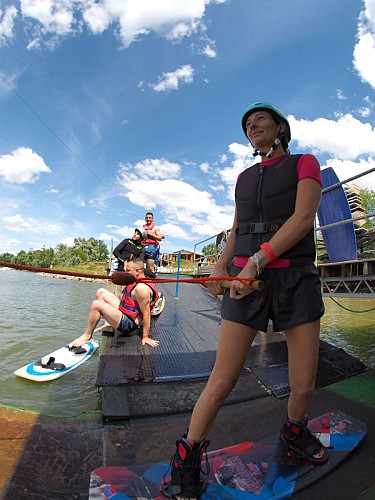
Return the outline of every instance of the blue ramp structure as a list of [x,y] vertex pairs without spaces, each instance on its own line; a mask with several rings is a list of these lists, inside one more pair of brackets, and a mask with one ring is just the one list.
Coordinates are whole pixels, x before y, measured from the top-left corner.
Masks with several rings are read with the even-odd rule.
[[[351,222],[331,228],[322,230],[322,234],[323,238],[330,262],[339,262],[357,259],[357,248],[355,230],[353,222]],[[320,227],[352,218],[348,200],[342,185],[323,193],[318,213]],[[323,189],[340,182],[333,168],[329,167],[322,171]]]

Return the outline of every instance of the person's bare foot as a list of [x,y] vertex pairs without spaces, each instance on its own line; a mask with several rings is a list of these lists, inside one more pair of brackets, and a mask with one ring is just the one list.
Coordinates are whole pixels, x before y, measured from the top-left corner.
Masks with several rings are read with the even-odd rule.
[[92,338],[92,336],[86,333],[85,333],[73,341],[68,345],[71,347],[80,347],[91,340]]
[[142,345],[148,345],[152,347],[157,347],[159,345],[159,341],[154,340],[148,337],[143,337],[142,340]]
[[115,332],[115,328],[112,327],[109,323],[105,322],[104,321],[103,325],[95,329],[93,333],[106,332],[114,333]]

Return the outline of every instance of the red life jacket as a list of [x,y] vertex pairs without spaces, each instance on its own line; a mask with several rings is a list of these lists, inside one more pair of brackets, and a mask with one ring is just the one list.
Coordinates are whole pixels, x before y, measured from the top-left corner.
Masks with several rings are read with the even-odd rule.
[[[125,287],[122,292],[121,300],[119,306],[119,310],[129,317],[133,319],[137,318],[142,319],[143,317],[138,303],[132,298],[131,293],[138,284],[136,282],[132,284]],[[143,283],[150,287],[153,293],[152,299],[150,305],[150,312],[159,298],[159,293],[156,287],[153,283]]]
[[[143,240],[142,240],[141,244],[145,246],[147,245],[151,245],[158,246],[160,242],[151,236],[147,236],[147,238]],[[144,224],[143,227],[146,231],[152,230],[155,225],[153,222],[150,224]]]

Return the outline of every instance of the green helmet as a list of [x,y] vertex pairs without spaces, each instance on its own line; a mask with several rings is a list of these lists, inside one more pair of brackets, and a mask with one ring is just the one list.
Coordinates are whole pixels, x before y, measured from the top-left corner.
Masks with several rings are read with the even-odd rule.
[[290,125],[288,120],[285,114],[279,109],[275,106],[269,103],[265,102],[256,102],[249,106],[245,111],[242,118],[242,127],[246,137],[247,137],[246,130],[246,123],[249,115],[256,110],[261,110],[261,109],[272,112],[278,116],[282,120],[287,123],[287,142],[289,143],[291,139],[291,134]]

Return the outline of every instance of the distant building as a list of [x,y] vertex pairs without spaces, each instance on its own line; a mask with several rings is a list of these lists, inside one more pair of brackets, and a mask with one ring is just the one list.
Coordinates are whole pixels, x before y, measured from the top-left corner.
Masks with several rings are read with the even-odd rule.
[[[173,262],[177,262],[178,260],[179,253],[181,253],[181,260],[192,263],[194,263],[194,252],[182,249],[182,250],[174,252],[169,254],[167,253],[163,253],[161,257],[161,259],[162,263],[166,262],[169,263]],[[195,263],[204,261],[204,255],[196,253],[195,256]]]
[[[351,184],[344,187],[345,191],[349,204],[350,209],[353,217],[359,217],[364,215],[365,211],[362,205],[362,201],[360,191],[360,187],[355,184]],[[359,228],[365,223],[367,219],[361,219],[354,222],[355,228]]]

